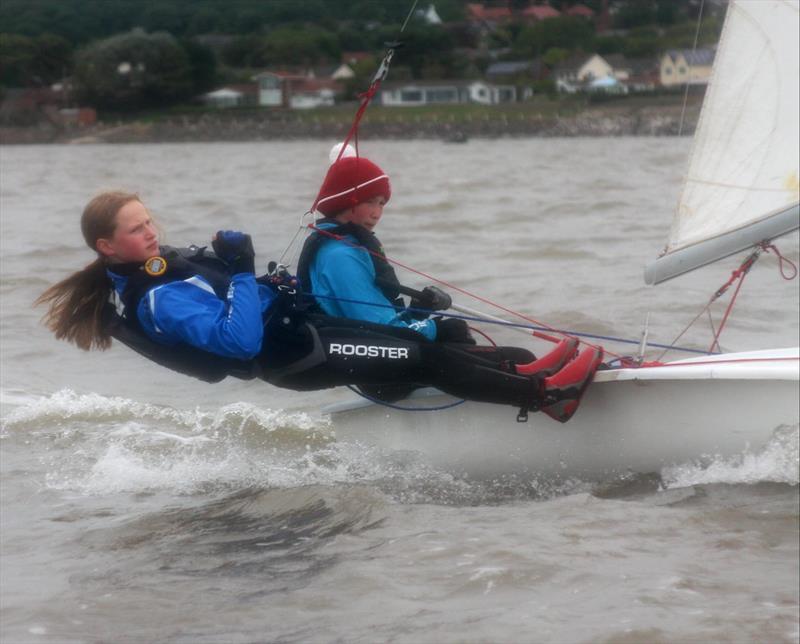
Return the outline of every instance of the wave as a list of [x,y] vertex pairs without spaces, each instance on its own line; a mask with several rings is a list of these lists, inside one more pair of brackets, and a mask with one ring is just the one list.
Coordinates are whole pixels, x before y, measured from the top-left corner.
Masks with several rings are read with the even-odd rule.
[[682,488],[697,485],[718,483],[733,484],[750,484],[767,482],[797,485],[800,481],[800,428],[796,425],[778,427],[767,445],[757,452],[748,452],[728,458],[712,457],[692,463],[667,467],[662,470],[661,477],[665,488]]
[[[2,421],[0,437],[39,455],[47,488],[95,496],[165,492],[180,495],[231,493],[245,489],[299,489],[307,486],[346,487],[367,485],[394,502],[464,506],[548,499],[580,492],[603,491],[602,485],[615,487],[615,481],[591,482],[574,479],[555,479],[533,474],[501,476],[491,480],[470,479],[468,473],[457,474],[433,467],[421,453],[386,449],[355,442],[338,441],[328,420],[300,412],[264,409],[248,403],[232,403],[215,410],[182,410],[93,393],[81,394],[67,389],[35,399],[20,393],[3,392],[3,406],[15,406]],[[798,427],[782,427],[763,450],[730,458],[713,458],[666,468],[653,476],[659,481],[652,492],[712,483],[746,483],[765,482],[798,484]],[[623,476],[616,483],[627,483]]]

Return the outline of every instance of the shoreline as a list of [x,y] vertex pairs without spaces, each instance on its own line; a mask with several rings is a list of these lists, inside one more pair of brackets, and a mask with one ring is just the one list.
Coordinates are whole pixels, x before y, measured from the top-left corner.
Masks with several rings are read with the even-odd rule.
[[[433,109],[417,110],[413,108],[375,109],[364,118],[359,130],[359,139],[420,140],[439,140],[462,142],[470,138],[672,136],[693,134],[699,112],[699,104],[689,104],[685,109],[679,104],[655,105],[651,103],[622,100],[570,110],[561,109],[535,110],[512,106],[507,109]],[[89,127],[59,126],[49,121],[26,127],[0,127],[0,145],[60,144],[174,143],[179,142],[232,142],[315,139],[340,139],[349,131],[354,110],[349,107],[304,112],[290,111],[240,110],[158,115],[152,118],[112,122],[99,122]]]

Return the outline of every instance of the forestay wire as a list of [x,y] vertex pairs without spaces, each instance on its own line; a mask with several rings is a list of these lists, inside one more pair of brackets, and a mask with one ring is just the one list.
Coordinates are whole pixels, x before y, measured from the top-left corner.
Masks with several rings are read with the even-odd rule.
[[[685,87],[683,102],[679,123],[678,136],[682,135],[686,111],[688,100],[688,96],[690,84],[688,77]],[[692,51],[693,55],[696,52],[699,39],[699,34],[701,26],[703,11],[705,0],[701,0],[698,16]]]
[[[382,82],[386,77],[396,50],[401,44],[399,40],[387,43],[387,50],[367,90],[359,95],[361,102],[357,110],[351,127],[341,146],[335,161],[339,161],[345,152],[349,142],[353,140],[356,156],[358,158],[358,127],[370,102],[377,92]],[[297,252],[297,238],[302,233],[308,233],[310,226],[303,225],[307,216],[313,217],[317,204],[317,198],[309,210],[301,216],[298,230],[281,255],[278,263],[284,266],[292,266]],[[400,29],[398,36],[402,35],[415,11],[419,0],[414,1]],[[294,249],[288,261],[284,261],[291,249]]]

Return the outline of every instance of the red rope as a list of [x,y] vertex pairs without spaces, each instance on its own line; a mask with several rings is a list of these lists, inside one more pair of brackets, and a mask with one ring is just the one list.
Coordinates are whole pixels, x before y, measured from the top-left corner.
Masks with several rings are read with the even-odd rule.
[[470,331],[477,333],[489,342],[492,346],[496,347],[497,345],[495,341],[486,333],[479,329],[471,326],[469,326]]
[[[774,244],[764,243],[762,245],[763,250],[767,252],[772,252],[778,257],[780,274],[784,280],[790,281],[797,277],[798,273],[798,267],[789,259],[782,255],[777,247]],[[791,268],[791,273],[786,273],[784,269],[784,262]]]

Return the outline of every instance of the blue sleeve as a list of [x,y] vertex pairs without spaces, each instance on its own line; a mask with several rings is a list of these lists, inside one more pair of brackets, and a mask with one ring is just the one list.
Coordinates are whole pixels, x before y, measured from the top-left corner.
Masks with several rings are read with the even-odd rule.
[[139,303],[137,314],[142,325],[149,336],[158,342],[170,345],[182,342],[221,356],[242,359],[251,359],[261,350],[263,335],[262,311],[272,302],[262,302],[260,291],[253,275],[248,273],[241,273],[233,276],[225,302],[221,300],[206,281],[198,276],[182,281],[171,282],[151,289]]
[[323,244],[318,253],[312,269],[312,279],[314,293],[334,296],[341,299],[331,300],[322,297],[318,300],[325,311],[332,315],[392,326],[409,328],[432,340],[436,338],[436,328],[433,320],[406,320],[396,311],[375,283],[375,273],[373,264],[367,252],[362,249],[336,243]]

